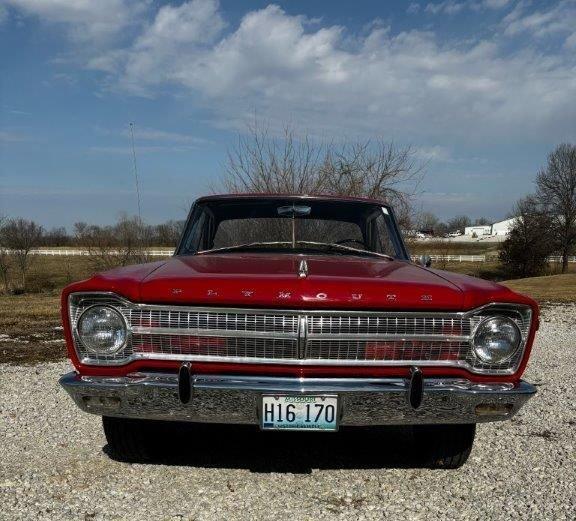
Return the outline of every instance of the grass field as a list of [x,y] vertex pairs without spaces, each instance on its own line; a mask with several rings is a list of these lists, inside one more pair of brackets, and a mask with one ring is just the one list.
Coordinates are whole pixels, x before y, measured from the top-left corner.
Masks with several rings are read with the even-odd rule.
[[572,302],[576,301],[576,273],[563,274],[504,281],[503,284],[510,288],[533,298],[541,303],[548,302]]
[[[65,355],[65,347],[60,326],[60,314],[59,295],[62,288],[71,282],[89,277],[94,270],[88,258],[77,256],[62,257],[39,256],[32,258],[27,280],[27,293],[19,295],[0,295],[0,362],[32,363],[62,359]],[[17,281],[17,273],[12,273],[13,280]]]
[[424,254],[435,255],[492,255],[497,256],[498,253],[499,243],[479,242],[456,242],[444,240],[421,240],[417,241],[408,239],[406,242],[408,249],[412,255],[420,255]]

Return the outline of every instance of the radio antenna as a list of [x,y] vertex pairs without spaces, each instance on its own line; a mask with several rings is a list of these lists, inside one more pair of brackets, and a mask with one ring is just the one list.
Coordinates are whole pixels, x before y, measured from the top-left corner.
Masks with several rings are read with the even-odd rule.
[[138,219],[141,226],[142,224],[141,203],[138,172],[134,138],[134,123],[130,122],[129,124],[130,128],[133,162],[133,166],[135,181],[137,197],[138,213]]

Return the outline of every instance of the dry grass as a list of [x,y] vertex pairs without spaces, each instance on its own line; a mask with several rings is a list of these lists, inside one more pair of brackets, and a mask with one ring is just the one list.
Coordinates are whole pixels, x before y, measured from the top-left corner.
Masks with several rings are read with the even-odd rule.
[[10,295],[0,295],[0,359],[0,363],[8,362],[21,364],[57,360],[65,357],[65,345],[60,327],[59,304],[59,292],[40,294]]
[[[27,283],[27,293],[20,295],[0,295],[0,363],[32,363],[62,359],[65,355],[65,346],[60,325],[60,312],[59,295],[62,288],[71,282],[89,277],[93,270],[89,260],[85,257],[73,256],[40,256],[32,258]],[[13,281],[18,281],[17,274],[12,272]]]
[[488,242],[458,242],[443,240],[417,240],[409,239],[405,241],[411,254],[416,255],[428,254],[445,255],[497,255],[500,243]]
[[563,274],[529,278],[504,281],[503,284],[513,290],[524,294],[531,297],[540,302],[572,302],[576,301],[576,273]]

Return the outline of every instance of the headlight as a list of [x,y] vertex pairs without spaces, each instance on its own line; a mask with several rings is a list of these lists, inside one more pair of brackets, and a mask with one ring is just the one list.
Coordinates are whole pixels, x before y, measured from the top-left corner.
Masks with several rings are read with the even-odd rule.
[[110,306],[95,305],[85,310],[80,317],[77,324],[77,330],[80,338],[87,350],[99,355],[113,355],[123,348],[126,342],[127,336],[127,327],[123,316],[117,311]]
[[503,362],[511,358],[518,348],[521,342],[521,334],[517,325],[512,319],[502,316],[485,319],[481,322],[476,331],[474,336],[473,343],[474,352],[484,363],[495,364]]

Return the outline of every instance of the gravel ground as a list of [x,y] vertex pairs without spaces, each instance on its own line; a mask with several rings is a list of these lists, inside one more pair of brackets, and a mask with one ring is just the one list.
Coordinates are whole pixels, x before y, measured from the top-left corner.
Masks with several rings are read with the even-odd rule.
[[576,519],[576,330],[574,324],[576,305],[546,307],[526,379],[538,385],[539,393],[512,422],[479,425],[475,447],[468,463],[457,471],[419,469],[410,458],[410,439],[402,429],[343,432],[333,435],[307,433],[285,436],[235,428],[181,432],[177,440],[169,444],[176,450],[161,463],[133,465],[115,462],[107,456],[99,418],[80,412],[55,382],[59,375],[70,370],[65,362],[23,367],[0,365],[0,519],[347,519]]

